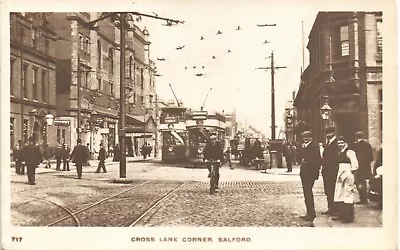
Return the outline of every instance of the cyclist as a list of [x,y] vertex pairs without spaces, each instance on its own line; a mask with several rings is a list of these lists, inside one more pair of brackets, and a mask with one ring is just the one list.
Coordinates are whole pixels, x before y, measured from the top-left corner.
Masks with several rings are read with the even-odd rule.
[[[213,135],[210,136],[210,141],[208,141],[206,145],[203,153],[204,157],[204,161],[211,160],[215,161],[219,161],[219,164],[224,161],[224,156],[222,147],[221,143],[217,140],[217,136],[213,134]],[[220,166],[218,164],[217,171],[217,184],[216,189],[218,189],[219,173],[219,168]],[[208,177],[210,177],[210,174],[211,168],[210,164],[206,164],[209,171]]]

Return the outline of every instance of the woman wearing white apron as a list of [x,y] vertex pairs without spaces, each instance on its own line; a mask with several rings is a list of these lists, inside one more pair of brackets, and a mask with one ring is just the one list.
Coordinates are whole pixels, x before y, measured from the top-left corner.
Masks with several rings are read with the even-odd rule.
[[334,202],[337,202],[339,215],[337,218],[333,218],[333,220],[339,220],[345,223],[350,223],[354,221],[354,194],[356,190],[354,175],[358,168],[358,163],[355,152],[348,148],[348,144],[344,141],[344,137],[339,137],[337,142],[340,149],[339,156],[339,168],[335,187]]

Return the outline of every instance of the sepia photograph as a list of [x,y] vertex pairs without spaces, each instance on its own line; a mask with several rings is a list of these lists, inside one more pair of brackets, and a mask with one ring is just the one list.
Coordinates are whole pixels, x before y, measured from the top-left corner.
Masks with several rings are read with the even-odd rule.
[[396,6],[394,1],[338,1],[326,5],[313,1],[199,1],[153,1],[115,2],[34,4],[22,1],[2,3],[1,122],[1,190],[1,215],[2,249],[325,249],[395,249],[397,245],[397,90],[397,53]]

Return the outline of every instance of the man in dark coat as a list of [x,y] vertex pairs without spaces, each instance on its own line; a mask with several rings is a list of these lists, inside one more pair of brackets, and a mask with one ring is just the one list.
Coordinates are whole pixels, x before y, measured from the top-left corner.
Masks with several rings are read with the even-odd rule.
[[291,145],[290,143],[285,144],[283,146],[283,154],[285,158],[287,167],[287,171],[285,172],[292,172],[292,161],[293,157]]
[[60,143],[59,142],[55,151],[56,166],[56,170],[58,171],[62,170],[60,169],[61,163],[61,162],[63,155],[62,147]]
[[302,160],[300,168],[300,175],[302,183],[305,203],[307,210],[307,215],[300,217],[307,221],[312,221],[316,218],[315,210],[313,194],[312,189],[314,185],[315,180],[317,180],[319,176],[319,171],[321,164],[321,158],[319,149],[318,145],[312,142],[312,135],[310,131],[306,131],[302,133],[303,143],[301,153],[301,158]]
[[24,175],[25,173],[24,168],[22,162],[22,158],[21,151],[23,146],[21,141],[20,139],[18,143],[15,148],[14,146],[13,153],[13,157],[15,162],[15,166],[16,174],[20,175]]
[[113,152],[114,150],[113,155],[113,161],[115,162],[119,162],[121,157],[121,152],[118,142],[115,146]]
[[28,183],[30,185],[36,185],[35,180],[35,171],[38,166],[43,160],[41,152],[39,146],[35,145],[35,141],[34,137],[30,137],[28,141],[29,141],[28,145],[24,146],[21,152],[21,156],[27,167]]
[[328,210],[322,213],[323,214],[333,215],[333,214],[337,213],[337,207],[334,202],[334,198],[335,186],[339,165],[338,159],[339,151],[340,151],[337,143],[337,139],[335,133],[335,127],[328,127],[326,130],[326,134],[327,142],[325,146],[323,151],[322,162],[323,162],[322,173],[324,185],[324,191],[327,198],[328,206]]
[[[215,135],[211,135],[210,137],[210,141],[208,141],[204,149],[203,156],[204,156],[204,160],[218,160],[222,163],[224,159],[223,149],[221,143],[217,140],[217,136]],[[216,173],[217,171],[217,187],[216,187],[218,190],[219,172],[219,168],[218,166]],[[211,171],[211,166],[207,165],[209,172]],[[210,174],[207,176],[210,177]]]
[[100,147],[99,154],[98,158],[99,162],[96,172],[96,173],[100,173],[101,168],[105,174],[107,172],[105,167],[106,151],[104,146],[101,142]]
[[356,154],[359,165],[358,169],[355,176],[355,181],[359,195],[360,200],[355,204],[368,204],[368,195],[366,179],[370,179],[371,175],[371,162],[373,161],[373,157],[372,148],[370,144],[364,140],[365,137],[363,132],[358,131],[355,135],[356,141],[352,147]]
[[72,162],[74,162],[76,166],[78,178],[81,179],[82,173],[82,166],[85,162],[88,156],[87,157],[87,152],[86,147],[81,144],[81,139],[77,139],[77,144],[73,150],[71,154],[70,159],[72,159]]
[[63,144],[62,150],[60,151],[62,151],[63,167],[62,171],[70,171],[69,164],[69,153],[70,151],[67,145],[65,144]]

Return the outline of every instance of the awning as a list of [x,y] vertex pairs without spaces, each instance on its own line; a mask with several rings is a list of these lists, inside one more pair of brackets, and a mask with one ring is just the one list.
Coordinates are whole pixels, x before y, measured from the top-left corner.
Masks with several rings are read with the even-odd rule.
[[133,116],[133,115],[126,114],[126,124],[135,125],[143,125],[144,123],[144,121],[139,119],[138,118],[137,116]]

